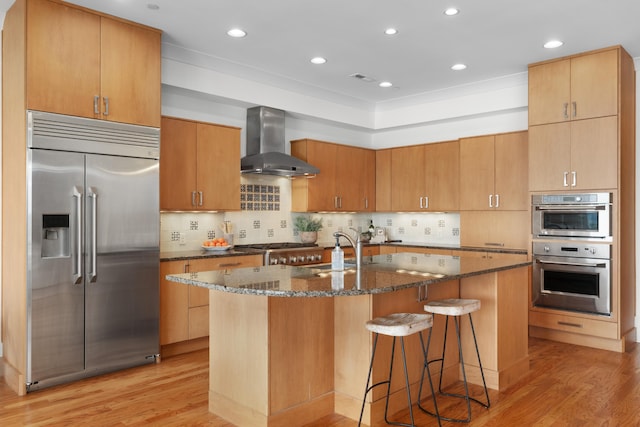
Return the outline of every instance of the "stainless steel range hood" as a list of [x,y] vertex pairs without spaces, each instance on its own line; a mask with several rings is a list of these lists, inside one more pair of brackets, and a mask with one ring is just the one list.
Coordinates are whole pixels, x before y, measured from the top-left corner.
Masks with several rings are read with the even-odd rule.
[[246,156],[241,159],[241,172],[246,173],[276,175],[281,176],[307,176],[319,173],[319,169],[299,159],[285,153],[285,111],[261,106],[247,109],[246,148]]

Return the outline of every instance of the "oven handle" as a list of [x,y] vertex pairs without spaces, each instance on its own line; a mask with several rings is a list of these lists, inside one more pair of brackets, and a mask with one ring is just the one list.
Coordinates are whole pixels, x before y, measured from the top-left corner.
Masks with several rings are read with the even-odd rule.
[[577,263],[565,262],[555,261],[549,262],[551,261],[544,261],[536,258],[536,262],[541,264],[556,265],[572,266],[581,267],[602,268],[606,268],[607,267],[606,263]]
[[580,211],[599,210],[603,211],[607,209],[608,205],[587,205],[589,206],[581,205],[536,205],[534,210],[541,211],[557,211],[576,210]]

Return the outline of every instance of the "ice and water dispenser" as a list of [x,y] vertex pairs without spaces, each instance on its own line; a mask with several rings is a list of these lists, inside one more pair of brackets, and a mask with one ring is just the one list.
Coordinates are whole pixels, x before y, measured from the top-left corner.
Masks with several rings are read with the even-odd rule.
[[70,256],[70,239],[69,214],[43,214],[42,241],[42,249],[41,258],[57,258]]

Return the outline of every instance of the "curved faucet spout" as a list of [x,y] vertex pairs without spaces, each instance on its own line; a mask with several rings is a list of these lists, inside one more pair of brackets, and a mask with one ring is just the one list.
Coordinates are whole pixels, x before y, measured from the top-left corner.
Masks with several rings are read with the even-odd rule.
[[355,240],[347,234],[343,232],[338,231],[333,233],[334,237],[338,238],[343,237],[347,239],[351,245],[355,250],[356,265],[356,269],[359,271],[361,267],[362,261],[362,243],[360,237],[360,233],[354,228],[350,228],[356,232],[356,238]]

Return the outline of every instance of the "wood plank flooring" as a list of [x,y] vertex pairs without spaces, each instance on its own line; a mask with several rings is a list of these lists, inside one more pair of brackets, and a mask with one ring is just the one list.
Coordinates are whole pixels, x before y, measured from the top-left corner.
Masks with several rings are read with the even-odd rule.
[[[24,397],[15,396],[3,382],[0,386],[0,426],[176,426],[200,426],[233,427],[233,425],[207,412],[208,366],[208,354],[206,350],[165,359],[161,364],[127,370],[30,393]],[[473,418],[469,426],[640,426],[640,346],[629,352],[622,354],[537,339],[530,339],[531,372],[526,378],[503,392],[490,391],[491,408],[487,410],[472,404]],[[305,427],[354,427],[358,422],[333,414]],[[466,407],[458,403],[452,404],[442,401],[441,408],[447,415],[462,416]],[[435,420],[413,407],[417,425],[436,426]],[[409,422],[408,409],[395,415],[391,419]],[[482,392],[474,386],[472,393],[479,396]],[[443,422],[443,426],[452,427],[460,424]]]

